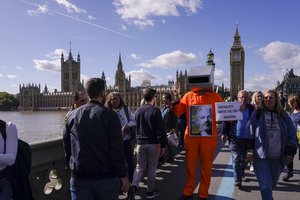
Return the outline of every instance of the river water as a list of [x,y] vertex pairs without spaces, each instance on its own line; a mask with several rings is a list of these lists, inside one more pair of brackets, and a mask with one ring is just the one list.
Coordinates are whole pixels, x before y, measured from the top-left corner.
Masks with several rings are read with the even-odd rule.
[[0,119],[13,122],[17,126],[19,138],[30,143],[40,141],[51,139],[59,137],[63,137],[62,136],[64,125],[64,119],[67,111],[39,111],[35,112],[27,111],[29,112],[17,111],[0,111]]

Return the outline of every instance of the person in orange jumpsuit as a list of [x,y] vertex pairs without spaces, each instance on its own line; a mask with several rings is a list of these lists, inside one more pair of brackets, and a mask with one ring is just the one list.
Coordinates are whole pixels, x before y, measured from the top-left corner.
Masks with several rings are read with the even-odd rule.
[[[198,197],[201,199],[208,199],[208,191],[212,174],[212,165],[217,144],[218,141],[217,136],[216,120],[215,109],[215,102],[223,102],[223,100],[219,94],[205,88],[197,87],[199,88],[192,88],[192,91],[188,92],[181,98],[179,102],[173,104],[173,110],[176,116],[186,113],[187,119],[187,127],[185,131],[184,141],[185,145],[186,155],[186,169],[187,175],[185,185],[183,189],[183,195],[181,199],[187,200],[188,199],[192,199],[193,192],[195,188],[195,181],[197,169],[198,162],[200,161],[201,172],[200,177],[200,186],[198,192]],[[195,112],[191,109],[194,107],[193,105],[207,106],[211,106],[212,114],[212,135],[208,136],[202,136],[192,133],[194,132],[198,132],[194,130],[197,125],[192,123],[196,121],[197,116],[189,112]]]

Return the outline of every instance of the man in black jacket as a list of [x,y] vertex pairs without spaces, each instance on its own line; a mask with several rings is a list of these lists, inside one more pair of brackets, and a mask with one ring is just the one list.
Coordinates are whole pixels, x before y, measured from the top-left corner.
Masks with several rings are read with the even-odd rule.
[[166,139],[166,134],[163,121],[161,112],[159,108],[154,106],[157,98],[155,89],[147,88],[144,93],[145,104],[138,108],[135,113],[136,125],[137,151],[137,165],[134,174],[132,184],[135,191],[138,189],[139,183],[142,178],[145,171],[147,170],[147,199],[152,199],[159,195],[159,190],[154,189],[155,185],[156,171],[159,157],[163,155],[165,151]]
[[72,200],[89,199],[105,199],[118,200],[119,191],[127,192],[129,188],[129,182],[127,176],[127,167],[124,155],[123,144],[120,121],[115,113],[104,106],[105,98],[105,84],[103,80],[98,78],[92,78],[87,81],[85,89],[90,99],[88,103],[72,111],[67,120],[63,136],[66,155],[66,159],[69,163],[71,171],[71,184],[70,188],[71,192]]
[[241,109],[243,116],[243,120],[235,121],[226,121],[222,123],[221,135],[221,139],[224,143],[229,139],[229,147],[232,153],[232,162],[235,182],[235,186],[240,187],[242,186],[242,177],[244,177],[244,172],[246,164],[246,156],[249,144],[249,140],[244,137],[245,135],[246,125],[254,109],[254,108],[249,102],[249,94],[246,90],[241,90],[238,94],[238,101],[242,102]]

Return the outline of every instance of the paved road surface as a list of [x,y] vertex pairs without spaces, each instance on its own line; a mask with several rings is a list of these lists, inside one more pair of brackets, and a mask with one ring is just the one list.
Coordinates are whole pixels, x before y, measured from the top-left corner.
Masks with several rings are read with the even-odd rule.
[[[257,200],[261,199],[257,181],[255,175],[247,169],[245,175],[246,177],[242,187],[239,189],[234,186],[233,173],[231,162],[231,154],[227,145],[223,145],[220,141],[213,165],[213,174],[209,191],[209,200]],[[181,195],[185,179],[185,159],[184,150],[175,156],[174,162],[165,164],[158,168],[157,173],[157,178],[156,187],[160,190],[160,195],[155,198],[155,200],[179,200]],[[274,196],[275,200],[300,200],[300,162],[298,159],[298,155],[296,155],[294,161],[294,177],[291,178],[289,182],[284,182],[280,180],[274,192]],[[146,178],[140,184],[140,188],[136,196],[136,199],[146,199]],[[195,188],[194,195],[194,199],[197,200],[197,188]],[[126,196],[120,196],[120,199],[124,199]]]

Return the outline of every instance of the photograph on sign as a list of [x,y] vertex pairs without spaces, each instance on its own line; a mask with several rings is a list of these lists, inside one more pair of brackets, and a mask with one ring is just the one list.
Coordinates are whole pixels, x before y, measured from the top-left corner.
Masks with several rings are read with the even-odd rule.
[[192,105],[194,106],[190,106],[190,117],[189,132],[190,136],[203,137],[203,136],[207,137],[208,136],[212,136],[212,128],[213,130],[212,121],[212,105]]
[[216,121],[231,121],[242,120],[243,118],[243,114],[240,110],[240,108],[242,104],[242,102],[236,101],[232,102],[219,102],[215,104],[216,112]]

